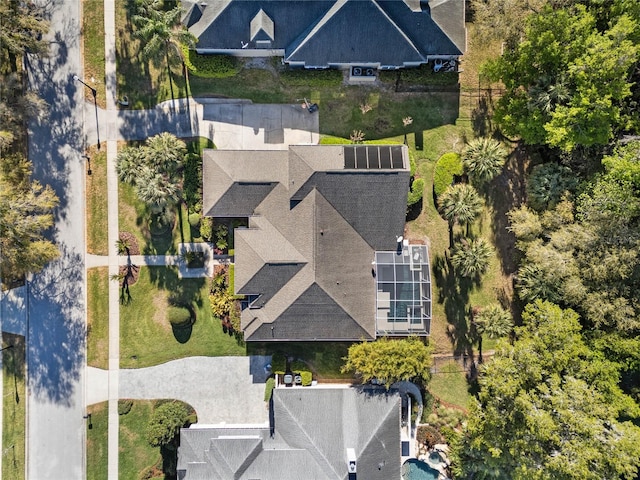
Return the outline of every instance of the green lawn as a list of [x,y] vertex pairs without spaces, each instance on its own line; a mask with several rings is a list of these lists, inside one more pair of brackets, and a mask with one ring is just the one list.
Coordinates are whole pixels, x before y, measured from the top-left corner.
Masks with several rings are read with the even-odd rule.
[[105,149],[98,151],[93,148],[89,153],[90,157],[91,175],[87,175],[86,180],[86,206],[87,238],[87,252],[98,255],[108,255],[108,241],[107,237],[108,225],[107,171],[106,164],[106,144]]
[[25,434],[26,416],[25,407],[27,400],[25,393],[25,344],[24,337],[2,332],[3,348],[13,344],[13,348],[6,349],[2,353],[3,377],[3,388],[2,451],[2,478],[16,480],[25,479]]
[[[245,355],[245,349],[236,342],[235,338],[223,332],[220,321],[212,317],[208,298],[209,286],[207,279],[179,279],[175,267],[141,267],[138,282],[130,288],[131,302],[120,306],[120,368],[137,368],[160,364],[170,360],[192,356]],[[191,305],[196,314],[196,321],[190,329],[173,330],[166,317],[170,296],[182,304]]]
[[[108,401],[97,404],[87,406],[87,413],[91,415],[91,428],[87,428],[86,439],[86,449],[87,453],[86,460],[86,468],[87,480],[106,480],[108,476]],[[135,477],[125,477],[128,478],[137,478]]]
[[465,375],[460,365],[455,362],[449,362],[437,365],[437,373],[433,374],[428,386],[428,390],[433,396],[446,403],[456,405],[466,410],[472,398],[468,391],[468,386]]
[[109,297],[108,292],[109,284],[108,267],[91,268],[87,272],[87,297],[88,301],[87,308],[87,359],[88,365],[99,368],[108,369],[109,349]]
[[119,417],[119,478],[135,480],[141,478],[141,472],[155,469],[158,476],[150,476],[145,478],[165,478],[161,476],[162,459],[159,448],[150,447],[145,438],[145,432],[154,407],[154,401],[137,401],[133,403],[130,412]]
[[[105,87],[105,70],[104,17],[104,3],[99,0],[83,0],[83,34],[82,38],[84,46],[84,81],[97,90],[97,95],[96,99],[98,104],[101,108],[106,108]],[[89,90],[85,89],[86,100],[93,102],[93,98]]]

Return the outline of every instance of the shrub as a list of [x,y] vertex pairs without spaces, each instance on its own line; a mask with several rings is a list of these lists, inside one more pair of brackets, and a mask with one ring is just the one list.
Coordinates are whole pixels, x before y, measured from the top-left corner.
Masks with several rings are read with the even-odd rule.
[[442,155],[437,161],[434,172],[434,192],[436,196],[440,196],[453,182],[455,176],[459,176],[463,174],[463,163],[460,155],[454,152],[450,152]]
[[198,54],[195,50],[191,50],[183,45],[183,56],[185,60],[185,64],[192,74],[200,77],[209,78],[222,78],[234,76],[240,71],[241,65],[238,59],[232,56],[215,54],[211,55],[204,55]]
[[308,371],[304,370],[306,371],[300,371],[299,373],[301,377],[302,385],[305,386],[311,386],[313,377],[312,372]]
[[578,182],[575,176],[569,168],[555,163],[547,163],[534,167],[527,181],[527,187],[528,203],[530,207],[538,211],[554,208],[559,203],[566,191],[572,192],[576,187]]
[[296,69],[288,69],[281,73],[280,78],[281,82],[286,86],[313,87],[323,87],[338,86],[342,83],[343,76],[341,70],[332,69],[318,70]]
[[191,227],[196,228],[198,228],[200,224],[201,220],[201,218],[200,214],[196,213],[190,213],[188,219],[189,223]]
[[395,83],[398,75],[400,75],[400,81],[405,84],[412,85],[438,86],[439,85],[454,85],[458,84],[458,72],[434,72],[432,64],[424,64],[418,67],[408,68],[404,68],[400,70],[384,70],[379,72],[379,78],[382,82],[389,83]]
[[429,448],[431,448],[436,444],[444,442],[442,436],[437,429],[430,425],[422,425],[417,428],[416,438],[418,442],[425,445]]
[[195,207],[201,200],[202,166],[202,159],[198,154],[190,153],[185,156],[183,172],[183,193],[184,199],[190,210],[199,211],[201,210],[201,204],[199,210]]
[[271,362],[272,368],[272,372],[277,373],[284,373],[286,366],[286,359],[284,355],[279,353],[275,353],[277,354],[273,354]]
[[131,410],[133,405],[133,400],[129,399],[122,399],[118,401],[118,414],[120,415],[124,415],[128,414]]
[[209,217],[203,217],[201,221],[200,229],[200,233],[203,238],[208,241],[212,240],[213,230],[213,219]]
[[348,139],[340,137],[331,136],[325,135],[327,136],[322,136],[319,143],[323,145],[337,145],[350,144],[352,143],[350,139]]
[[169,402],[161,405],[155,409],[148,424],[146,435],[148,443],[153,447],[166,446],[173,443],[180,430],[187,422],[189,418],[189,412],[185,404],[181,402]]
[[171,325],[178,328],[187,326],[191,324],[192,322],[191,312],[185,307],[171,306],[168,310],[168,318]]
[[188,426],[197,423],[197,414],[194,412],[189,415],[188,416],[186,421],[185,426]]
[[267,402],[271,400],[274,388],[275,388],[275,380],[272,376],[266,380],[265,386],[264,401]]
[[408,207],[417,203],[422,199],[424,191],[424,179],[418,178],[413,180],[411,187],[408,193],[407,204]]

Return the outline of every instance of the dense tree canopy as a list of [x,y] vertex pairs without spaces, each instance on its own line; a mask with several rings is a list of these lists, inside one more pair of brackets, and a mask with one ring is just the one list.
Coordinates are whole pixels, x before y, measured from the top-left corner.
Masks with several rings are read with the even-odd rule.
[[179,433],[180,428],[184,427],[188,420],[189,414],[187,407],[181,402],[174,401],[161,404],[155,409],[149,422],[146,435],[148,443],[154,447],[168,446],[173,443]]
[[525,254],[517,277],[517,286],[520,297],[527,302],[540,299],[558,302],[578,310],[591,327],[609,331],[621,331],[631,335],[640,331],[640,305],[637,294],[640,289],[640,181],[640,143],[633,142],[617,149],[615,153],[603,159],[605,171],[583,185],[581,194],[574,202],[566,198],[552,209],[537,214],[525,207],[510,212],[511,229],[516,235],[519,247]]
[[568,479],[635,478],[640,462],[640,428],[625,419],[637,418],[640,413],[637,405],[618,388],[619,367],[588,347],[583,340],[577,314],[571,310],[563,310],[555,304],[538,301],[528,306],[523,316],[524,326],[516,329],[517,340],[511,345],[502,342],[493,360],[483,367],[479,381],[480,391],[477,404],[473,406],[461,439],[455,450],[459,475],[463,478],[526,479]]
[[393,383],[402,380],[416,380],[426,383],[430,378],[430,368],[432,364],[432,348],[416,338],[398,340],[385,338],[381,338],[374,342],[364,342],[351,345],[344,365],[341,369],[343,373],[354,372],[360,376],[364,382],[368,382],[375,378],[382,381],[388,389]]
[[[527,144],[549,145],[569,152],[580,146],[606,145],[613,135],[630,127],[629,116],[625,112],[624,103],[631,95],[631,76],[638,62],[639,45],[636,40],[639,19],[634,17],[635,10],[628,13],[623,1],[615,3],[621,7],[617,15],[610,9],[589,9],[580,4],[558,10],[548,6],[528,17],[527,25],[521,41],[511,48],[507,48],[503,56],[486,66],[486,72],[493,80],[502,80],[506,89],[504,96],[500,99],[496,113],[497,120],[507,134],[520,136]],[[599,16],[608,13],[605,23]]]

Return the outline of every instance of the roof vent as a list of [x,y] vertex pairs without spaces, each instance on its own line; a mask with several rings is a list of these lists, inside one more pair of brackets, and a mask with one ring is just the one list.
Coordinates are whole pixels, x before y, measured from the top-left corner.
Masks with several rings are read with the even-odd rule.
[[356,466],[356,459],[355,450],[352,448],[347,448],[347,459],[348,473],[357,473]]

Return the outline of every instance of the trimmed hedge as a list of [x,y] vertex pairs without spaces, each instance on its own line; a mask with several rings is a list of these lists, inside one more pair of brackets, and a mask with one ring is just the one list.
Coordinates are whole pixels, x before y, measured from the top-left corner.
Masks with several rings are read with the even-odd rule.
[[265,388],[264,401],[267,402],[271,400],[274,388],[275,388],[275,380],[273,377],[269,377],[271,378],[268,378],[265,384]]
[[424,191],[424,179],[418,178],[413,180],[410,190],[408,193],[407,204],[408,207],[417,203],[422,199]]
[[310,87],[323,87],[338,86],[342,83],[343,75],[341,71],[334,69],[318,70],[296,69],[284,70],[280,75],[280,79],[283,85],[287,86]]
[[174,327],[184,327],[192,324],[192,320],[191,313],[186,307],[181,307],[171,306],[168,310],[168,317],[170,324]]
[[133,400],[129,399],[120,399],[122,400],[118,400],[118,414],[120,415],[124,415],[128,414],[131,410],[133,405]]
[[299,371],[300,374],[302,382],[302,386],[310,386],[312,383],[312,372],[308,371]]
[[190,213],[188,217],[188,221],[191,227],[196,228],[200,227],[201,217],[199,213]]
[[463,174],[463,164],[461,156],[454,152],[449,152],[442,155],[438,160],[435,167],[433,186],[435,195],[439,196],[454,182],[454,176]]
[[195,50],[191,50],[184,46],[182,47],[185,64],[191,73],[199,77],[210,78],[220,78],[231,77],[237,74],[241,68],[241,64],[237,58],[232,56],[226,55],[214,54],[204,55],[198,54]]
[[400,82],[409,85],[441,86],[446,85],[457,85],[459,81],[459,74],[456,72],[433,72],[433,64],[429,63],[416,67],[411,67],[398,70],[383,70],[379,72],[379,77],[382,82],[389,83],[394,83],[400,73]]

